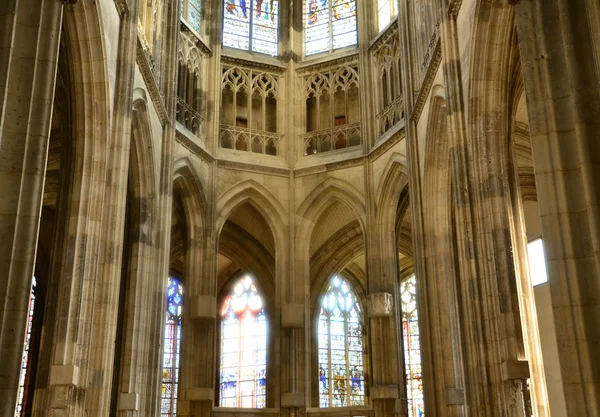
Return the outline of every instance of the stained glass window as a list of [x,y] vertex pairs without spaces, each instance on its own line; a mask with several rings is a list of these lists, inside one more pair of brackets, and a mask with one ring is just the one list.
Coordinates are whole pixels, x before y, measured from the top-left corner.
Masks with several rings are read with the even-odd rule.
[[278,55],[278,20],[279,4],[278,0],[224,0],[223,45],[228,47],[262,53],[273,56]]
[[201,0],[180,0],[180,8],[181,16],[196,32],[200,33],[201,27]]
[[408,417],[420,417],[424,416],[424,401],[422,379],[422,372],[420,342],[418,317],[416,291],[416,278],[414,275],[401,282],[401,288],[402,318],[404,343],[405,369],[407,381]]
[[251,277],[246,275],[235,283],[231,292],[224,300],[221,310],[221,346],[220,407],[266,408],[266,359],[267,325],[263,302]]
[[364,405],[364,377],[363,352],[362,311],[353,290],[346,280],[339,275],[332,278],[322,299],[318,323],[319,392],[319,399],[320,407],[343,407]]
[[305,4],[305,53],[307,56],[319,53],[332,51],[346,46],[355,45],[357,41],[356,0],[304,0]]
[[176,416],[177,410],[177,396],[179,380],[179,369],[181,346],[181,339],[183,295],[183,287],[181,282],[174,277],[169,277],[167,292],[167,307],[165,317],[163,348],[163,363],[161,401],[161,416],[166,417],[172,417]]
[[398,5],[397,0],[378,0],[378,17],[379,31],[383,30],[398,13]]
[[21,417],[24,413],[23,404],[24,406],[24,398],[26,391],[26,379],[29,368],[29,357],[33,320],[35,301],[36,296],[35,292],[37,283],[35,277],[33,277],[29,301],[26,332],[22,360],[17,398],[17,402],[15,412],[15,417]]

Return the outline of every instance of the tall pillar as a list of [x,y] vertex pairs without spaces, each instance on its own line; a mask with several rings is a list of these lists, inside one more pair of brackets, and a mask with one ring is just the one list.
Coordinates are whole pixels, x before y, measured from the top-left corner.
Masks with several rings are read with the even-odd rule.
[[600,162],[600,6],[596,0],[522,0],[514,1],[525,89],[530,126],[538,198],[540,210],[549,283],[557,335],[558,351],[568,416],[600,417]]
[[34,268],[52,112],[63,7],[61,3],[51,0],[8,0],[0,3],[0,188],[2,195],[0,202],[0,235],[2,239],[0,250],[0,355],[2,362],[0,369],[0,417],[14,416],[27,319],[28,303]]

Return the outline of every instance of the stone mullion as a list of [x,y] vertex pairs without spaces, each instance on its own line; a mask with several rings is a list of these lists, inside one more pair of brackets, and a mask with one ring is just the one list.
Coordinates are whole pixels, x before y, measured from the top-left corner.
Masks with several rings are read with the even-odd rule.
[[0,154],[4,155],[0,169],[0,187],[4,196],[0,203],[0,220],[3,243],[0,248],[0,298],[2,302],[0,312],[0,356],[4,364],[0,376],[3,382],[0,391],[0,415],[9,417],[14,415],[31,285],[34,267],[40,218],[57,66],[63,5],[52,1],[17,0],[4,2],[0,7],[0,31],[5,34],[0,46],[0,86]]
[[555,0],[540,2],[521,0],[515,7],[524,82],[530,126],[537,192],[541,216],[547,267],[558,345],[558,355],[563,378],[567,414],[588,417],[600,416],[600,341],[596,325],[600,316],[598,275],[600,270],[600,246],[599,203],[600,152],[598,141],[600,104],[598,60],[598,21],[592,18],[598,14],[598,6],[590,1],[569,1]]
[[[365,253],[367,274],[367,291],[369,302],[367,308],[369,328],[371,368],[369,378],[365,378],[365,384],[369,387],[368,394],[373,407],[375,417],[394,416],[402,413],[399,398],[405,398],[405,392],[401,362],[402,348],[402,339],[400,329],[401,320],[397,311],[393,306],[394,300],[399,306],[399,285],[396,246],[394,239],[390,239],[389,235],[383,236],[384,230],[393,230],[393,226],[383,227],[378,227],[377,220],[377,212],[373,171],[372,163],[367,162],[364,167],[365,175],[365,187],[368,191],[366,199],[366,219],[367,223],[364,232]],[[392,305],[379,311],[382,306],[376,306],[376,299],[387,296],[392,300]]]

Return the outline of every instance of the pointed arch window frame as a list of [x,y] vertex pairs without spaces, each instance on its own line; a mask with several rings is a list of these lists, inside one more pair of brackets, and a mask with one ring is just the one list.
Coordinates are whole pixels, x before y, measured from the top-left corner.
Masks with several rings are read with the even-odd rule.
[[[267,408],[267,403],[269,395],[269,363],[268,358],[270,350],[269,308],[266,295],[262,289],[259,280],[253,274],[247,273],[241,273],[232,278],[223,289],[219,297],[217,317],[218,317],[217,330],[219,351],[218,354],[218,371],[217,375],[218,397],[218,401],[219,407],[223,407],[245,409],[262,409]],[[264,317],[265,333],[257,335],[264,338],[264,344],[262,349],[253,348],[255,354],[257,350],[264,350],[264,364],[255,361],[253,365],[247,365],[247,367],[254,366],[255,372],[254,385],[262,383],[263,393],[253,394],[252,404],[260,406],[247,407],[240,405],[243,395],[237,391],[237,385],[247,381],[241,381],[239,373],[236,379],[236,392],[235,399],[238,405],[234,406],[224,404],[223,389],[223,384],[228,383],[233,381],[223,381],[224,359],[225,350],[224,349],[224,328],[225,324],[224,319],[224,315],[229,307],[229,301],[231,296],[234,292],[237,285],[243,282],[247,278],[251,279],[252,289],[260,299],[261,303],[260,310],[256,312],[255,319],[261,316]],[[261,379],[256,377],[256,367],[263,366],[264,374]],[[238,354],[242,356],[245,352],[241,351],[238,344]],[[244,337],[240,335],[239,339],[240,344]],[[245,294],[251,288],[246,288],[243,293]],[[244,364],[239,364],[238,369],[244,367]],[[248,306],[242,310],[247,312]],[[238,322],[239,326],[242,327],[242,323]],[[257,399],[258,396],[265,398]],[[227,397],[231,399],[235,397]],[[261,404],[257,403],[260,400]]]
[[[368,395],[366,384],[367,380],[367,369],[368,362],[365,357],[365,347],[367,340],[367,328],[365,322],[366,317],[362,302],[356,287],[350,280],[341,274],[334,274],[325,281],[317,301],[315,311],[316,359],[317,379],[318,377],[317,399],[320,408],[326,408],[349,407],[347,406],[357,407],[366,406]],[[354,306],[358,306],[358,314],[360,334],[360,365],[362,369],[361,383],[362,383],[361,404],[351,404],[352,396],[350,389],[347,391],[346,398],[347,403],[344,405],[332,405],[333,393],[329,384],[327,405],[321,399],[321,387],[322,377],[320,373],[321,367],[321,355],[322,351],[321,342],[321,317],[323,308],[323,304],[328,294],[332,293],[332,286],[335,279],[341,279],[340,287],[345,283],[349,288],[348,294],[352,295],[354,299]],[[351,386],[353,378],[349,376],[351,365],[349,358],[349,349],[348,318],[344,317],[345,352],[346,370],[346,383]],[[326,346],[327,352],[327,368],[328,374],[325,378],[329,381],[333,380],[332,369],[332,350],[331,325],[330,322],[327,334],[328,341]]]

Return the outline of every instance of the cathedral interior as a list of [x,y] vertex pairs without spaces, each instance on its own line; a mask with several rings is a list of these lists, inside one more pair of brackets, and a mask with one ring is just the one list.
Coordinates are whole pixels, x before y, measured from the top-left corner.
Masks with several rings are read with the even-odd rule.
[[0,0],[0,417],[600,417],[600,1],[590,0]]

